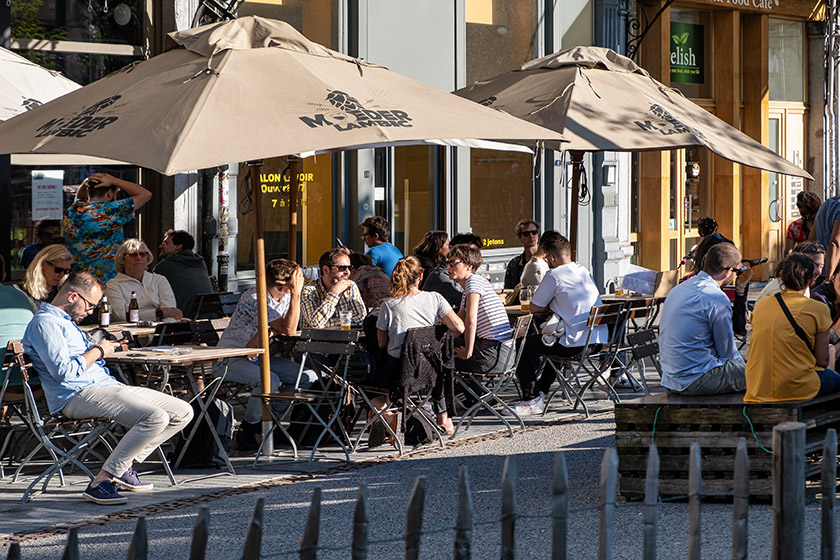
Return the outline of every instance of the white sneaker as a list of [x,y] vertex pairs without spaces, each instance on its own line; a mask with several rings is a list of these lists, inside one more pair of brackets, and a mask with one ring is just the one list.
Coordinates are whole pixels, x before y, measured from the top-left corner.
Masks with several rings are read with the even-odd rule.
[[528,401],[521,401],[513,405],[513,409],[520,417],[525,416],[537,415],[542,414],[544,407],[544,396],[542,392],[537,397]]
[[537,397],[530,401],[529,405],[532,411],[531,414],[542,414],[544,410],[545,406],[544,399],[544,394],[541,392]]

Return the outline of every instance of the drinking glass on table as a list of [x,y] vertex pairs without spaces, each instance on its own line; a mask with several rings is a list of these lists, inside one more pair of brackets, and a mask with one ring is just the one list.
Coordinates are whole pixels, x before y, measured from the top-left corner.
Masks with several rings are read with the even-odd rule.
[[352,315],[353,315],[352,311],[341,311],[339,314],[341,330],[350,330],[351,328]]
[[530,311],[530,302],[532,294],[532,289],[528,287],[523,287],[520,291],[519,295],[520,301],[520,307],[522,311]]

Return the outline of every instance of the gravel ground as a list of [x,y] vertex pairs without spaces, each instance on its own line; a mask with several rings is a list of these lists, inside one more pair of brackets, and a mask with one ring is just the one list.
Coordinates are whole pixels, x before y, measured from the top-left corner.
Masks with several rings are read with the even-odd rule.
[[[562,448],[567,462],[571,487],[570,499],[569,558],[597,558],[599,513],[598,509],[599,465],[605,449],[614,444],[612,414],[601,414],[584,421],[548,426],[518,434],[515,438],[494,439],[371,466],[211,502],[211,534],[207,557],[214,560],[241,557],[246,528],[256,498],[265,499],[265,523],[262,550],[263,558],[296,558],[313,490],[319,486],[323,492],[319,559],[350,558],[353,511],[360,484],[367,485],[370,515],[370,558],[402,558],[405,508],[417,476],[426,476],[427,489],[420,557],[425,558],[451,558],[453,531],[457,506],[458,467],[465,466],[468,470],[474,504],[473,558],[498,558],[500,541],[501,475],[506,456],[514,459],[517,470],[517,509],[516,556],[524,559],[550,558],[550,492],[554,454]],[[190,536],[198,508],[193,505],[148,517],[149,559],[188,559]],[[125,558],[135,522],[130,519],[80,531],[82,560]],[[702,507],[703,558],[730,557],[732,513],[730,504],[710,503]],[[659,512],[658,557],[684,558],[687,550],[687,507],[685,503],[663,503]],[[640,558],[642,505],[624,502],[617,507],[613,558]],[[770,504],[757,504],[750,508],[750,557],[768,558],[772,521]],[[67,536],[61,535],[22,542],[22,560],[59,559]],[[820,513],[818,503],[812,500],[807,506],[805,558],[819,558]]]

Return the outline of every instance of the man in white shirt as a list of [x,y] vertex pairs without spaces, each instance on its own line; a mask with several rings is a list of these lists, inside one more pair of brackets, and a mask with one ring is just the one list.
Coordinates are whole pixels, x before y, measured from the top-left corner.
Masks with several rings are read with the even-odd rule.
[[[587,323],[591,307],[601,304],[598,290],[590,272],[583,266],[572,261],[569,241],[562,234],[546,238],[540,245],[550,269],[536,290],[531,300],[530,309],[535,314],[549,310],[562,322],[564,333],[552,344],[546,346],[540,334],[531,334],[525,338],[525,347],[516,372],[524,400],[514,407],[518,414],[537,414],[543,411],[543,395],[555,380],[556,374],[552,368],[546,367],[538,380],[536,376],[542,355],[571,356],[578,354],[586,343]],[[598,344],[607,342],[608,336],[606,326],[598,326],[593,334],[591,342]]]

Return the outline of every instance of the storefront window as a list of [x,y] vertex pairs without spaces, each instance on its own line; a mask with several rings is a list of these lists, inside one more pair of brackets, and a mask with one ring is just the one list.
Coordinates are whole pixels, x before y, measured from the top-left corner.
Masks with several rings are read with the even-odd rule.
[[144,3],[140,0],[100,0],[68,1],[63,2],[46,0],[15,0],[10,4],[11,16],[11,34],[14,39],[33,40],[66,41],[139,45],[144,44],[143,31],[145,18]]
[[537,25],[535,1],[531,0],[466,0],[466,72],[467,84],[492,77],[500,73],[517,68],[537,55],[534,39]]
[[337,0],[246,0],[239,6],[238,13],[240,17],[255,15],[282,21],[291,25],[310,40],[335,50],[339,49],[338,43],[337,20]]
[[29,50],[15,51],[22,56],[42,66],[58,72],[79,84],[85,85],[100,79],[117,70],[135,62],[143,60],[143,57],[82,53],[43,51]]
[[533,200],[531,156],[523,153],[475,149],[471,149],[471,157],[470,220],[472,231],[482,238],[486,249],[521,247],[514,231],[515,225],[520,219],[533,217]]
[[769,24],[769,95],[771,101],[789,101],[804,102],[804,24],[800,22],[770,19]]
[[394,219],[392,224],[393,238],[392,242],[405,254],[412,254],[415,247],[431,227],[431,212],[434,187],[433,180],[435,171],[432,151],[438,149],[425,146],[412,146],[394,148]]
[[[263,160],[259,183],[249,197],[246,193],[250,168],[240,163],[238,175],[239,181],[237,200],[239,216],[239,230],[237,238],[237,270],[253,270],[255,260],[253,252],[254,219],[253,204],[261,203],[266,262],[276,258],[289,258],[289,225],[290,209],[289,174],[286,158],[272,158]],[[331,155],[325,154],[304,159],[302,163],[301,182],[297,198],[298,217],[297,248],[298,261],[305,265],[317,264],[320,255],[334,246],[332,235],[332,179]]]
[[671,86],[682,91],[688,98],[712,98],[713,59],[712,36],[712,18],[709,12],[672,8],[670,30],[670,78]]

